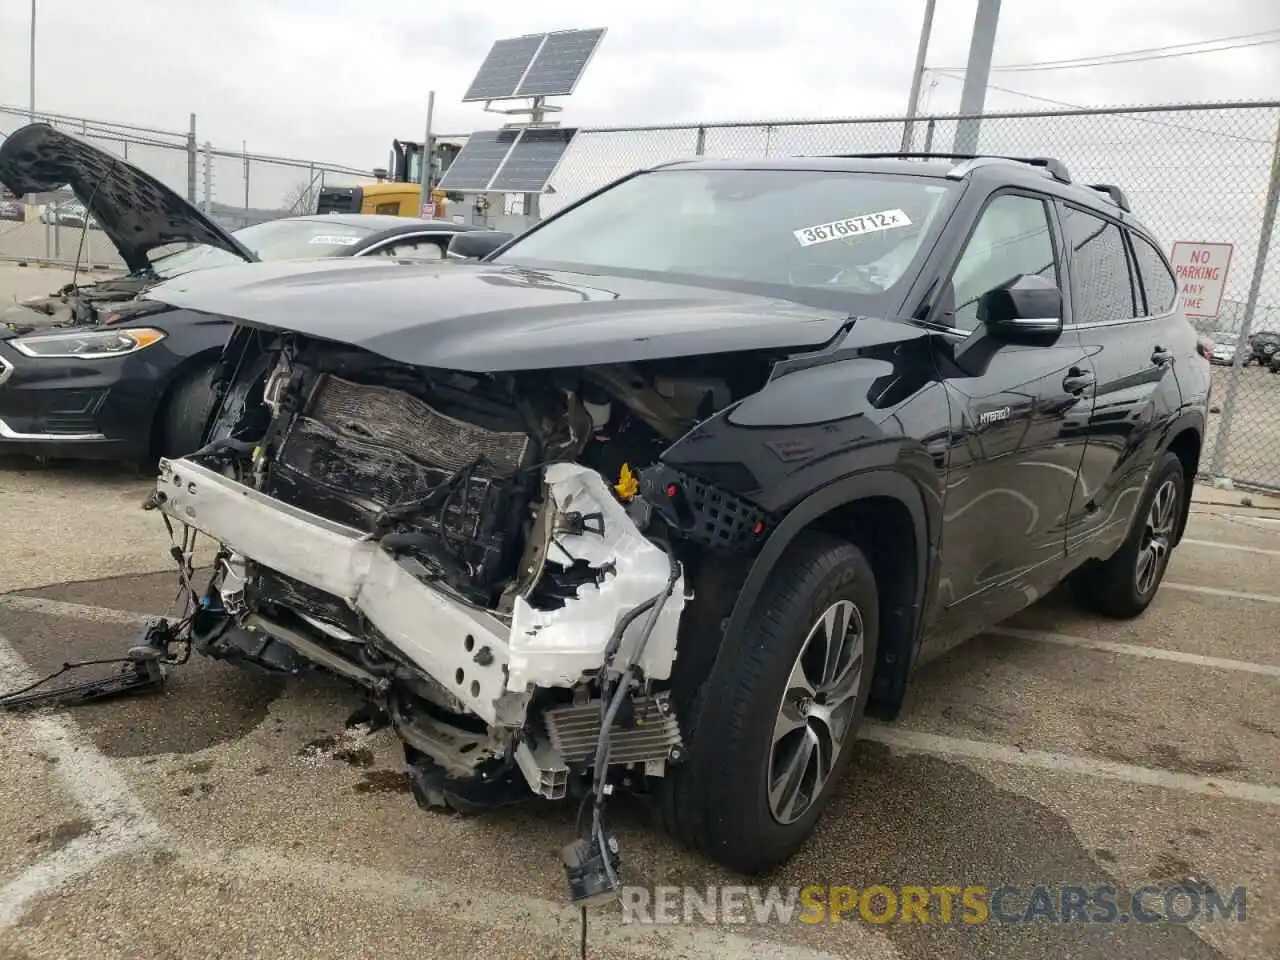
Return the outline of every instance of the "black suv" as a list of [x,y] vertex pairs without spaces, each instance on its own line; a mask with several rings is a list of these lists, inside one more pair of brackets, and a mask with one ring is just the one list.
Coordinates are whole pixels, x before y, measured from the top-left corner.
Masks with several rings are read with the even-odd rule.
[[1280,333],[1269,331],[1262,331],[1251,335],[1249,345],[1252,356],[1245,359],[1254,359],[1262,366],[1274,366],[1277,359],[1280,355]]
[[808,836],[846,768],[861,717],[894,717],[913,669],[925,658],[1004,619],[1070,578],[1081,601],[1106,616],[1136,617],[1152,600],[1183,529],[1205,429],[1209,368],[1176,304],[1173,272],[1117,187],[1076,184],[1057,160],[822,157],[745,162],[683,161],[625,176],[515,238],[478,232],[456,238],[451,262],[390,268],[332,261],[192,273],[149,291],[151,299],[239,320],[215,380],[223,399],[197,454],[163,463],[151,505],[224,545],[190,629],[203,653],[283,671],[319,665],[365,688],[371,717],[400,735],[420,804],[470,810],[534,794],[590,801],[575,870],[613,879],[601,813],[610,787],[647,791],[671,834],[727,866],[754,872],[788,859]]

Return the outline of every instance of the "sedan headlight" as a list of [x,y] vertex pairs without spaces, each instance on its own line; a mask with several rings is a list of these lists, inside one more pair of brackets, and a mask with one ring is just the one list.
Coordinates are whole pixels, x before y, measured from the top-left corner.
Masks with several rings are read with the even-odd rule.
[[10,340],[9,344],[24,355],[36,358],[64,358],[97,359],[125,355],[141,350],[158,342],[165,337],[165,332],[152,328],[130,328],[108,330],[90,329],[52,334],[29,335]]

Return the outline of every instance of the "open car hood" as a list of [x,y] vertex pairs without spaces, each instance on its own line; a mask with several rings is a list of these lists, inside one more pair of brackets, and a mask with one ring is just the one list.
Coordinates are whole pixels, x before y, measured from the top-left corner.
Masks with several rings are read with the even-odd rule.
[[253,254],[189,202],[145,172],[105,150],[42,122],[24,126],[0,143],[0,181],[17,195],[54,191],[68,186],[116,247],[130,271],[141,271],[149,265],[148,252],[172,243],[205,244],[222,249],[248,262],[257,260]]
[[772,298],[653,280],[525,269],[504,265],[449,262],[422,264],[357,259],[263,263],[251,268],[236,264],[192,272],[149,289],[142,297],[178,307],[222,316],[254,326],[282,329],[356,346],[409,365],[488,373],[625,362],[754,350],[817,347],[834,338],[848,321],[848,313],[814,308]]

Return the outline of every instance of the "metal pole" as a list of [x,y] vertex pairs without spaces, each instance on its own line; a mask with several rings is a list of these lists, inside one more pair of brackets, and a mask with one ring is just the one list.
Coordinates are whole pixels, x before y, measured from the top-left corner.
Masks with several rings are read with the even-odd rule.
[[931,32],[931,28],[937,0],[926,0],[925,11],[911,83],[907,113],[901,146],[902,153],[911,151],[913,135],[913,121],[917,114],[918,104]]
[[196,114],[191,112],[189,130],[187,137],[187,200],[194,204],[197,198],[197,159],[196,124]]
[[435,92],[430,90],[428,95],[425,126],[420,167],[421,171],[420,176],[421,187],[419,216],[427,217],[429,208],[434,218],[434,211],[431,207],[432,165],[432,132]]
[[[523,205],[523,213],[529,224],[536,223],[540,218],[540,194],[536,193],[524,194]],[[530,121],[531,125],[536,125],[542,123],[545,117],[544,105],[546,100],[542,97],[534,97],[531,104]],[[503,213],[505,212],[505,203]]]
[[958,120],[953,152],[963,154],[976,154],[978,145],[981,120],[979,116],[983,111],[1000,8],[1000,0],[978,0],[959,112],[965,119]]
[[212,147],[210,142],[206,141],[204,148],[203,181],[203,210],[207,216],[211,212],[212,190]]
[[1254,318],[1277,216],[1277,208],[1280,203],[1280,122],[1278,122],[1271,163],[1269,181],[1255,261],[1242,324],[1238,335],[1235,354],[1224,400],[1212,458],[1211,475],[1216,478],[1224,477],[1225,461],[1235,404],[1248,338]]
[[36,119],[35,109],[36,97],[36,26],[37,0],[31,0],[30,33],[29,60],[29,121],[34,123]]

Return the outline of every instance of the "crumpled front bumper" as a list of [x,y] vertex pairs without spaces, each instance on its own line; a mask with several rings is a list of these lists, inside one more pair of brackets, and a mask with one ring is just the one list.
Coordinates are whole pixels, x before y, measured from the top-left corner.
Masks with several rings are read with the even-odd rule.
[[[601,516],[601,530],[557,535],[558,550],[608,572],[598,585],[588,585],[556,611],[539,611],[518,599],[509,625],[494,615],[460,601],[422,581],[363,532],[294,507],[186,459],[161,460],[154,502],[166,516],[195,528],[252,561],[342,599],[380,631],[400,651],[489,725],[517,727],[523,723],[530,693],[535,687],[573,687],[602,668],[609,639],[636,608],[663,593],[672,570],[667,554],[641,535],[600,474],[575,464],[553,464],[543,475],[557,509]],[[678,624],[685,599],[683,575],[675,583],[636,662],[648,679],[668,678],[675,655]],[[619,657],[633,656],[647,617],[631,617],[620,638]]]

